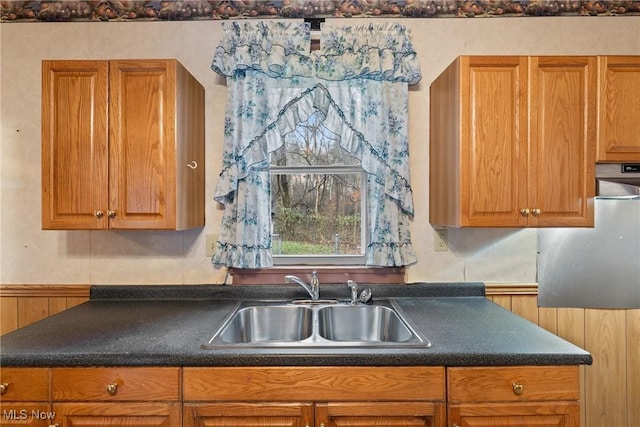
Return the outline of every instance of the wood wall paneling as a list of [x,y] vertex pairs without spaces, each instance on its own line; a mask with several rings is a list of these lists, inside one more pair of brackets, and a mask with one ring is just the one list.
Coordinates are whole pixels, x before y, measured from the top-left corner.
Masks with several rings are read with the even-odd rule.
[[[640,310],[591,309],[573,308],[550,308],[537,306],[537,286],[532,284],[523,286],[497,285],[487,285],[487,298],[499,305],[588,351],[593,355],[594,363],[590,366],[581,366],[581,426],[586,427],[640,427],[640,336]],[[0,333],[4,334],[88,300],[89,296],[89,286],[83,285],[26,285],[22,286],[0,286]]]
[[89,285],[5,285],[0,287],[0,336],[28,325],[52,315],[63,311],[88,300],[89,296]]

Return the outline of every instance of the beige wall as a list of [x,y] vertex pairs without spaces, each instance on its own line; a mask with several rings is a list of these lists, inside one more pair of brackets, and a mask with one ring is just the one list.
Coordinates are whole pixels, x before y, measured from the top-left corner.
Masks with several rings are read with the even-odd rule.
[[[163,283],[172,284],[221,283],[226,272],[213,268],[205,254],[205,234],[217,234],[220,212],[211,198],[220,166],[225,93],[224,80],[210,70],[213,51],[221,35],[220,21],[193,21],[189,22],[50,23],[5,23],[0,26],[0,284],[130,284]],[[40,99],[41,91],[40,60],[47,59],[159,58],[179,59],[206,88],[207,224],[205,228],[182,232],[42,231],[40,217]],[[443,281],[476,280],[491,282],[523,283],[536,282],[536,231],[507,229],[449,230],[449,252],[433,252],[433,228],[428,224],[428,91],[430,82],[457,56],[463,54],[583,55],[600,54],[640,54],[640,16],[631,17],[555,17],[551,18],[401,19],[410,28],[422,68],[423,80],[412,88],[410,96],[410,139],[412,178],[416,214],[412,227],[413,239],[419,262],[408,269],[407,281]],[[340,20],[337,24],[362,23],[355,20]]]

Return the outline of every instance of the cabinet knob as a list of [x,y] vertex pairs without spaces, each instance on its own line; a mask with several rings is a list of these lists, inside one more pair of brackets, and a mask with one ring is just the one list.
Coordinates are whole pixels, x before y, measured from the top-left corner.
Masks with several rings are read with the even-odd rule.
[[524,208],[520,210],[521,215],[526,216],[528,216],[530,213],[531,212],[529,208]]
[[94,216],[99,219],[103,217],[104,213],[102,210],[94,210]]
[[539,216],[541,213],[541,209],[537,208],[536,208],[532,210],[532,214],[535,216]]
[[107,210],[107,216],[110,218],[114,218],[116,215],[116,211],[114,210]]
[[116,395],[118,388],[118,382],[114,382],[116,383],[108,384],[106,387],[108,394],[113,396]]
[[524,390],[524,386],[522,384],[514,383],[516,382],[512,383],[512,387],[514,394],[519,395],[517,396],[522,395],[522,394]]
[[1,384],[0,385],[0,395],[4,395],[8,390],[9,386],[9,383],[3,383]]

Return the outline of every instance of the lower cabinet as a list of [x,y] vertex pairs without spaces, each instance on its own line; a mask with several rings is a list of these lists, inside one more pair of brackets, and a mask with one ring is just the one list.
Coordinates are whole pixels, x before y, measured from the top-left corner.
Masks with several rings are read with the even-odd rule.
[[57,427],[78,427],[99,426],[122,427],[172,427],[181,425],[180,378],[180,368],[53,368],[51,380],[52,398],[52,413],[56,415],[50,425]]
[[138,367],[44,368],[3,368],[0,372],[0,426],[65,427],[210,427],[214,426],[325,427],[412,426],[419,427],[580,427],[579,384],[578,366],[431,367]]
[[184,403],[184,427],[194,427],[217,426],[234,427],[239,426],[302,427],[313,425],[314,415],[313,405],[309,403],[229,403]]
[[49,400],[49,368],[7,368],[3,367],[0,371],[0,427],[20,425],[26,427],[48,427],[52,416]]
[[579,376],[578,367],[571,366],[561,367],[464,367],[447,369],[448,385],[448,419],[451,427],[576,427],[580,427],[579,390]]
[[283,427],[335,427],[342,426],[357,427],[380,426],[410,426],[439,427],[444,426],[445,408],[443,403],[421,402],[363,402],[341,403],[336,402],[316,403],[231,403],[189,403],[184,405],[184,427],[227,426],[225,427],[256,426]]
[[377,425],[392,426],[417,426],[444,427],[446,423],[444,367],[285,367],[271,367],[253,368],[183,368],[184,427],[201,427],[218,425],[231,426],[247,426],[333,427],[348,426],[352,427]]
[[98,426],[121,427],[173,427],[181,425],[181,412],[180,403],[103,403],[88,402],[84,403],[62,403],[53,405],[53,412],[55,416],[53,427],[79,427]]

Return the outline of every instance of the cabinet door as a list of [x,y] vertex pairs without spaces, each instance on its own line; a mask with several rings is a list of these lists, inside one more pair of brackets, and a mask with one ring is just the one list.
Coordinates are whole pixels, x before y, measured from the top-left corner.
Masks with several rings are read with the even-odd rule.
[[445,402],[440,403],[424,402],[352,402],[350,403],[316,403],[316,426],[335,427],[347,426],[352,427],[385,426],[445,427]]
[[185,403],[183,417],[184,427],[206,427],[221,426],[230,427],[253,426],[286,427],[310,427],[313,423],[313,405],[309,403],[231,403]]
[[107,168],[108,110],[108,70],[106,61],[43,61],[42,74],[42,229],[104,229],[108,227],[106,212],[108,208],[108,172]]
[[176,222],[176,169],[175,129],[176,119],[176,61],[152,60],[119,60],[110,62],[110,94],[109,191],[110,227],[116,229],[174,229]]
[[594,226],[595,168],[597,86],[596,57],[532,57],[530,75],[530,131],[529,188],[528,221],[530,226]]
[[544,402],[546,403],[536,402],[534,403],[525,403],[511,404],[507,403],[485,404],[465,404],[449,405],[449,422],[452,427],[573,427],[579,427],[580,421],[578,402]]
[[173,427],[181,425],[181,416],[180,403],[63,403],[52,405],[55,416],[54,422],[61,427],[88,427],[99,426],[122,427]]
[[462,57],[461,62],[461,142],[461,184],[462,226],[496,226],[511,227],[526,225],[526,218],[521,215],[520,210],[527,205],[527,89],[527,57]]
[[44,403],[24,402],[14,402],[8,403],[0,402],[0,427],[18,426],[27,427],[49,427],[53,416],[49,404]]
[[600,100],[599,133],[597,160],[604,162],[620,162],[629,161],[636,162],[640,161],[640,120],[638,120],[638,111],[640,111],[640,56],[604,56],[599,58],[600,62]]

